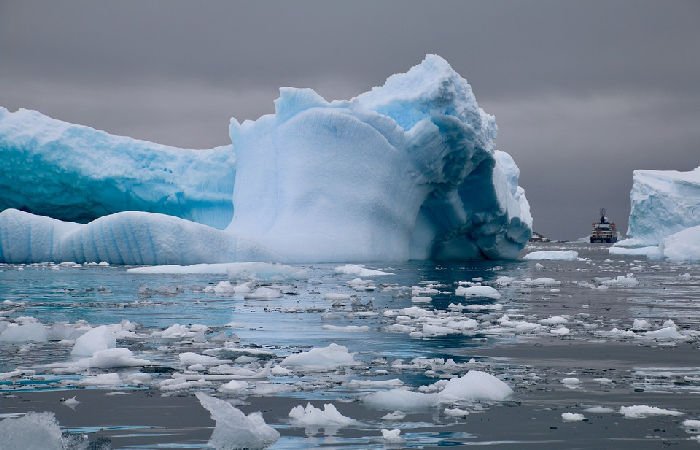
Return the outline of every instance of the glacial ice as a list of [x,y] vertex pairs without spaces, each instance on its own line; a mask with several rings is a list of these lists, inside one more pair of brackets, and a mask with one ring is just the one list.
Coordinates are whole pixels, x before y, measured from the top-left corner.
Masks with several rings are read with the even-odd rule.
[[109,214],[124,211],[156,212],[188,219],[218,228],[226,228],[233,214],[231,199],[235,175],[235,157],[230,145],[206,150],[182,149],[110,134],[85,126],[68,123],[48,117],[36,111],[21,109],[13,113],[0,106],[0,210],[15,208],[71,222],[87,222]]
[[54,414],[49,412],[30,412],[23,416],[16,418],[6,418],[0,422],[1,447],[7,449],[31,449],[54,450],[62,450],[66,448],[60,428]]
[[687,228],[700,225],[700,166],[692,171],[682,172],[671,170],[634,170],[633,175],[633,186],[630,194],[631,208],[627,235],[631,238],[619,243],[622,247],[638,247],[659,245],[665,237]]
[[[220,263],[238,261],[318,262],[396,261],[418,259],[516,258],[531,234],[532,219],[523,189],[518,186],[519,170],[510,155],[495,149],[496,126],[494,118],[478,107],[470,85],[438,55],[429,55],[406,73],[390,76],[384,85],[346,101],[327,101],[311,89],[281,88],[274,113],[242,124],[233,118],[230,125],[231,146],[208,150],[183,150],[111,135],[86,127],[59,122],[32,111],[0,112],[1,187],[9,193],[0,200],[0,208],[10,206],[69,221],[56,220],[11,209],[0,212],[0,262],[22,263],[46,261],[104,262],[135,265]],[[96,219],[87,224],[69,222]]]
[[700,166],[692,171],[682,172],[671,170],[635,170],[633,177],[633,185],[630,196],[631,204],[628,233],[629,238],[619,242],[610,250],[611,254],[643,254],[650,258],[664,258],[678,262],[693,262],[700,261]]

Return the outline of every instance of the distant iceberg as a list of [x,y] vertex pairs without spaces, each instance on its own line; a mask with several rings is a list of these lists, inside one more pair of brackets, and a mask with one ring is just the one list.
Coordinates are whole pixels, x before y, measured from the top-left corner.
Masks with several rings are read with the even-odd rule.
[[654,258],[664,257],[676,261],[700,261],[700,167],[685,173],[673,170],[635,170],[633,176],[633,185],[630,196],[631,204],[628,232],[629,238],[619,242],[610,251],[616,254],[645,254]]
[[82,126],[66,124],[34,112],[0,110],[1,208],[10,206],[71,221],[95,220],[88,224],[64,222],[9,208],[0,213],[0,262],[105,261],[115,264],[187,264],[247,261],[310,262],[333,261],[398,261],[410,259],[438,259],[515,258],[531,236],[532,219],[523,189],[518,186],[519,171],[511,156],[493,148],[497,129],[494,118],[479,108],[469,84],[441,57],[429,54],[422,63],[403,74],[392,75],[385,84],[350,100],[329,102],[310,89],[281,88],[274,114],[241,123],[232,118],[230,129],[232,146],[208,150],[183,150],[111,135]]

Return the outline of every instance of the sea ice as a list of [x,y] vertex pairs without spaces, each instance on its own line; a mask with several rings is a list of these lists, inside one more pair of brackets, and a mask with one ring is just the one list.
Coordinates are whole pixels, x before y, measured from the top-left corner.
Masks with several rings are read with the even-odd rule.
[[246,415],[228,402],[212,397],[198,391],[195,395],[203,407],[209,411],[212,419],[217,423],[208,444],[218,450],[251,449],[260,449],[268,447],[278,440],[280,436],[275,429],[266,424],[261,413],[257,412]]
[[65,448],[60,428],[53,413],[47,412],[38,413],[36,412],[30,412],[23,416],[15,418],[8,418],[0,421],[0,447],[10,450],[38,449],[45,450],[64,450]]
[[501,294],[495,289],[489,286],[468,286],[470,287],[459,286],[455,291],[455,295],[459,296],[472,297],[480,297],[496,299],[496,300],[501,298]]
[[645,418],[651,416],[679,416],[684,414],[678,411],[665,409],[646,405],[633,405],[631,406],[621,406],[619,412],[626,418],[631,418],[635,419],[640,418]]
[[333,404],[328,403],[323,405],[323,409],[317,408],[309,403],[304,407],[299,405],[291,409],[289,416],[293,425],[306,428],[313,429],[323,428],[327,433],[332,430],[336,430],[340,428],[349,426],[358,423],[353,419],[342,415]]
[[577,413],[571,413],[567,412],[561,414],[562,420],[565,422],[579,422],[585,420],[585,416],[583,414]]
[[71,352],[71,356],[92,356],[98,351],[116,347],[116,337],[110,328],[105,325],[101,325],[88,331],[77,339]]
[[552,260],[575,261],[578,259],[578,252],[574,251],[535,251],[525,255],[522,259],[529,260]]
[[314,348],[308,351],[287,356],[279,365],[303,371],[321,371],[334,370],[341,367],[354,366],[359,364],[354,358],[354,353],[349,353],[347,347],[331,343],[328,347]]

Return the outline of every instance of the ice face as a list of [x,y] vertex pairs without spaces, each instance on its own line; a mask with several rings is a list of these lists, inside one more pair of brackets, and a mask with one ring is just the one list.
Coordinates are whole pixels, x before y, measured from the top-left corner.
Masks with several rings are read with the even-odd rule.
[[232,216],[231,196],[235,174],[234,155],[230,146],[204,150],[181,149],[106,133],[86,126],[71,124],[48,117],[38,112],[22,109],[12,113],[0,106],[0,209],[15,208],[71,222],[87,222],[106,215],[122,211],[142,211],[168,214],[219,228],[227,227]]
[[[516,258],[531,234],[532,219],[524,192],[518,185],[519,170],[508,154],[495,150],[496,125],[494,118],[480,109],[468,83],[441,57],[429,54],[422,63],[403,74],[392,75],[383,85],[350,100],[329,102],[310,89],[281,88],[273,114],[240,124],[233,118],[229,128],[236,160],[234,171],[232,149],[182,150],[114,136],[85,127],[66,124],[29,111],[0,112],[0,150],[9,155],[0,164],[5,174],[4,184],[23,187],[4,200],[8,204],[74,221],[102,216],[87,225],[58,221],[9,209],[0,214],[0,262],[67,261],[105,261],[118,264],[190,264],[241,261],[318,262],[400,261],[410,259]],[[77,189],[62,190],[67,178],[79,180]],[[36,183],[38,173],[49,181]],[[147,212],[117,212],[128,209]]]
[[235,213],[229,231],[256,240],[286,261],[348,261],[424,259],[449,259],[514,257],[529,239],[532,221],[524,194],[517,184],[518,168],[507,154],[494,151],[495,120],[479,108],[468,83],[440,57],[431,55],[404,74],[392,75],[385,84],[348,101],[329,102],[310,89],[283,88],[275,104],[276,112],[254,121],[231,122],[230,133],[237,156],[237,176],[234,194]]
[[635,170],[633,177],[633,185],[630,196],[631,201],[628,234],[631,238],[621,243],[622,245],[640,247],[660,244],[665,237],[690,227],[700,225],[700,167],[688,172],[681,172],[673,170]]

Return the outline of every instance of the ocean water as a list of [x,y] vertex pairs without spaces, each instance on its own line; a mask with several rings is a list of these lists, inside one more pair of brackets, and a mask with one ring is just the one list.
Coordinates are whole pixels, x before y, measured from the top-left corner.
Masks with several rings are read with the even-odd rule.
[[[52,411],[65,436],[79,436],[72,445],[111,448],[206,448],[215,424],[193,394],[202,391],[227,400],[245,412],[258,411],[282,436],[271,448],[426,448],[448,446],[503,448],[658,448],[662,445],[696,448],[698,431],[683,421],[700,418],[700,267],[609,255],[605,246],[574,244],[542,244],[527,250],[577,250],[580,258],[572,261],[482,261],[453,263],[413,262],[398,264],[365,264],[392,275],[361,277],[336,272],[337,264],[301,265],[305,276],[270,281],[231,279],[232,285],[248,282],[252,289],[263,287],[280,293],[272,299],[248,298],[240,294],[209,292],[229,276],[205,274],[138,274],[121,267],[54,265],[0,266],[0,329],[40,323],[48,338],[0,343],[0,414],[14,418],[30,411]],[[463,375],[473,369],[494,375],[514,390],[506,401],[467,401],[406,410],[402,421],[382,418],[388,411],[364,401],[366,396],[393,387],[425,392],[434,383]],[[70,354],[75,339],[89,327],[113,325],[118,347],[130,349],[131,357],[148,361],[123,368],[123,363],[85,362]],[[273,372],[288,355],[334,344],[345,346],[357,364],[320,371],[303,368]],[[319,407],[332,402],[341,413],[356,420],[354,425],[332,429],[299,426],[289,419],[290,408],[309,402]],[[458,286],[485,285],[497,289],[499,298],[456,296]],[[628,418],[620,407],[644,404],[667,412]],[[219,392],[218,387],[232,379],[245,380],[249,388],[235,394]],[[382,439],[381,429],[401,428],[401,442],[390,442]],[[183,360],[185,352],[217,358],[220,362]],[[562,413],[584,414],[584,421],[564,422]],[[180,333],[163,336],[163,329],[180,323]],[[116,374],[118,382],[95,384],[104,375]],[[60,400],[75,396],[80,403],[70,408]],[[464,416],[448,415],[445,408],[460,408]],[[385,386],[370,382],[401,380]],[[186,382],[175,389],[173,380]]]

